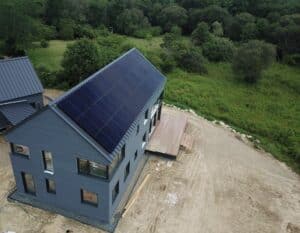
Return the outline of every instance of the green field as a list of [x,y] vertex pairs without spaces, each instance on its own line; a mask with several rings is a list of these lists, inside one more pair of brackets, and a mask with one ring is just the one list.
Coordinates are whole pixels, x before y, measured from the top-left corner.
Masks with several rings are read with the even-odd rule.
[[[286,162],[290,166],[296,171],[300,173],[300,166],[291,159],[292,155],[299,154],[300,146],[300,69],[276,63],[264,73],[263,78],[257,85],[248,85],[242,82],[237,81],[233,76],[230,64],[226,63],[212,63],[208,65],[208,75],[191,74],[178,69],[167,75],[168,79],[166,90],[165,101],[183,108],[193,108],[198,114],[210,119],[215,119],[222,120],[239,130],[254,136],[262,142],[261,146],[282,161]],[[39,48],[34,48],[30,50],[29,55],[35,66],[44,65],[53,70],[59,69],[62,56],[68,42],[56,41],[52,41],[47,49]],[[145,51],[154,51],[160,49],[159,45],[163,40],[159,37],[147,40],[124,37],[124,41],[128,41],[136,47]]]

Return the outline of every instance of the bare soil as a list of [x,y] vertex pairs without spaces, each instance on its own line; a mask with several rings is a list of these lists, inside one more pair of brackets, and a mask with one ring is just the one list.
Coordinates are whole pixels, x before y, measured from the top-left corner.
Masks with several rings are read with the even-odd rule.
[[[202,118],[189,113],[185,113],[188,117],[188,133],[194,137],[194,146],[191,153],[181,152],[176,161],[154,156],[150,156],[149,160],[140,178],[139,183],[149,172],[151,175],[137,199],[124,218],[121,219],[116,230],[117,233],[201,233],[300,233],[300,177],[282,163],[274,159],[271,155],[253,148],[250,143],[245,143],[229,130],[219,125],[214,124]],[[65,233],[67,229],[76,232],[104,232],[98,229],[88,226],[61,216],[18,203],[9,203],[6,198],[9,191],[14,184],[8,152],[8,146],[1,138],[0,143],[0,232],[13,231],[20,233]],[[165,106],[164,111],[178,111]]]

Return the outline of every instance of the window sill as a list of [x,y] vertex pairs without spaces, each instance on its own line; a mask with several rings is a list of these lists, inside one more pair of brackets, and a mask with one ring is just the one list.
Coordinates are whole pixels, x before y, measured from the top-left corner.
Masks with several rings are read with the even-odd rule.
[[81,203],[83,204],[97,208],[98,206],[98,204],[95,204],[90,202],[84,201],[82,199]]
[[92,178],[98,180],[105,181],[105,182],[109,181],[109,179],[104,177],[100,177],[88,174],[78,172],[77,174],[85,177]]
[[20,154],[20,153],[11,152],[10,155],[13,156],[19,157],[29,160],[30,156],[29,158],[29,155]]
[[44,173],[52,175],[54,175],[54,172],[52,171],[44,170]]

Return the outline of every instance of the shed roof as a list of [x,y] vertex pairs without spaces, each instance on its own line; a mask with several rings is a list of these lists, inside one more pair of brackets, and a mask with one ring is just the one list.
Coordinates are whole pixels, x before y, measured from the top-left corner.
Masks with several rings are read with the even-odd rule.
[[28,102],[24,101],[20,101],[20,102],[7,103],[2,105],[0,105],[0,111],[5,118],[13,125],[17,125],[17,124],[25,119],[31,115],[36,111]]
[[42,93],[43,89],[42,85],[28,57],[22,57],[18,58],[0,60],[0,102],[9,101],[18,98],[35,94]]
[[165,82],[165,77],[136,49],[132,49],[116,60],[94,74],[86,80],[73,88],[64,95],[50,104],[54,109],[64,113],[73,122],[109,153],[113,152],[121,142],[125,135],[145,106],[154,94],[161,91]]

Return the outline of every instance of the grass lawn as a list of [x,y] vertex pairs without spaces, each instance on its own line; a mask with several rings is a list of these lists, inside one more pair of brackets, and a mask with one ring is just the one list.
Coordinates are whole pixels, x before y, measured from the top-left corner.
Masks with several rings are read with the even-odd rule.
[[67,45],[73,42],[74,41],[72,41],[53,40],[49,42],[49,47],[45,48],[43,48],[39,47],[39,43],[37,44],[32,48],[28,51],[28,55],[30,58],[35,67],[44,66],[50,70],[52,71],[57,70],[61,68],[60,64],[63,57],[63,54],[66,49]]
[[[300,173],[300,164],[291,159],[291,155],[299,154],[300,150],[300,104],[300,69],[280,64],[275,64],[263,74],[263,78],[257,85],[248,85],[235,79],[229,63],[212,63],[208,65],[208,74],[202,76],[198,74],[191,74],[178,69],[167,75],[168,79],[166,90],[165,101],[183,108],[192,108],[199,114],[211,119],[217,119],[225,121],[241,131],[252,135],[259,139],[262,143],[263,148],[270,152],[280,160],[285,162],[295,170]],[[29,56],[35,66],[43,65],[47,67],[51,70],[56,70],[60,69],[60,63],[67,44],[73,42],[57,41],[51,41],[49,48],[32,48],[29,52]],[[162,37],[157,37],[146,40],[122,36],[125,41],[144,51],[156,51],[160,49],[160,45],[162,42]]]

